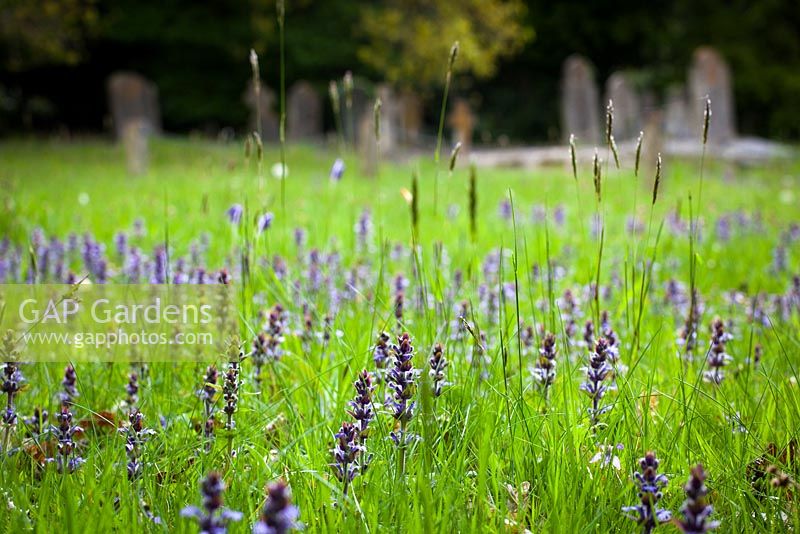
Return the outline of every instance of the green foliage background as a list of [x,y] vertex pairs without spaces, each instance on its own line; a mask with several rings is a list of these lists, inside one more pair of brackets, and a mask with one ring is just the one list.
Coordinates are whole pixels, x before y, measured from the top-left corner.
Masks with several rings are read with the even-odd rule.
[[[739,126],[743,132],[785,139],[800,139],[800,13],[794,0],[674,0],[598,2],[525,0],[457,3],[393,0],[366,3],[353,0],[298,0],[287,2],[287,81],[309,79],[324,95],[327,82],[349,70],[372,81],[394,80],[423,89],[432,130],[448,49],[455,35],[465,44],[462,67],[469,67],[455,78],[456,94],[469,97],[481,114],[480,130],[510,137],[512,141],[558,139],[558,85],[562,61],[573,52],[583,53],[595,63],[600,84],[616,69],[634,69],[641,84],[659,91],[685,78],[692,51],[704,43],[717,47],[732,65]],[[6,0],[0,8],[0,132],[19,132],[20,128],[43,130],[65,127],[72,131],[97,131],[106,127],[105,78],[116,69],[134,69],[151,78],[159,85],[165,127],[172,131],[204,130],[212,133],[225,126],[245,127],[247,114],[241,97],[250,72],[246,53],[253,45],[261,55],[264,81],[277,88],[279,57],[273,2],[260,0],[194,2],[187,0],[71,0],[67,2]]]

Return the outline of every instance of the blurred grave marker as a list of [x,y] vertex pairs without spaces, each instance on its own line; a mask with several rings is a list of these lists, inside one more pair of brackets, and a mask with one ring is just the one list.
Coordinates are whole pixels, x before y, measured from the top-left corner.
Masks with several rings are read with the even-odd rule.
[[418,94],[409,89],[402,91],[400,98],[401,142],[407,146],[416,146],[420,143],[420,139],[423,121],[423,106],[422,101]]
[[135,118],[126,122],[125,129],[122,137],[126,155],[127,170],[131,175],[138,176],[146,174],[149,162],[149,138],[152,132],[150,124],[144,119],[139,118]]
[[288,137],[293,140],[316,140],[322,136],[322,104],[321,97],[310,83],[306,81],[299,81],[290,88],[287,100],[288,114],[287,119]]
[[360,158],[362,174],[367,177],[375,177],[377,174],[378,158],[378,145],[374,135],[375,129],[374,116],[370,113],[362,113],[359,120],[358,127],[357,145]]
[[261,134],[263,142],[277,142],[279,135],[279,122],[277,113],[275,111],[276,98],[274,92],[266,86],[262,84],[257,98],[253,83],[248,83],[243,100],[250,112],[249,128],[254,132],[258,131],[259,114],[260,114],[261,130]]
[[392,87],[387,84],[381,84],[377,89],[377,94],[381,101],[380,149],[382,154],[391,154],[395,152],[399,143],[401,124],[401,105]]
[[612,99],[614,107],[613,133],[617,141],[625,141],[636,139],[642,128],[641,105],[639,96],[628,74],[619,71],[612,74],[606,82],[606,102]]
[[688,77],[690,104],[690,114],[692,126],[695,131],[700,131],[703,119],[705,100],[707,95],[711,100],[712,116],[708,133],[709,142],[716,143],[723,143],[733,140],[736,136],[734,102],[732,86],[732,77],[728,64],[716,49],[706,46],[695,49]]
[[[689,111],[685,88],[681,85],[674,85],[669,88],[667,92],[665,110],[665,132],[668,137],[672,139],[686,139],[692,136],[693,130],[690,126]],[[695,128],[695,133],[697,132],[697,128]]]
[[570,135],[574,134],[580,144],[589,145],[597,145],[600,139],[600,127],[598,91],[594,76],[594,70],[590,62],[582,56],[576,54],[569,57],[565,60],[562,73],[561,94],[562,136],[565,142],[569,140]]
[[118,140],[123,140],[130,123],[136,122],[139,128],[144,127],[150,135],[160,132],[160,117],[158,97],[158,91],[155,85],[140,75],[132,72],[117,72],[110,76],[107,85],[109,104],[115,136]]
[[464,98],[457,98],[454,103],[453,108],[448,117],[448,124],[453,130],[453,146],[460,142],[461,143],[460,156],[459,161],[464,162],[468,161],[468,155],[470,150],[476,119],[470,108],[469,103]]

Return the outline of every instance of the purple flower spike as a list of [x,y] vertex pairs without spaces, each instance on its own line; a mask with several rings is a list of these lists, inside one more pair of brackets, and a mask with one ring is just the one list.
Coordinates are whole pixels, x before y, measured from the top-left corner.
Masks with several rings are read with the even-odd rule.
[[117,255],[123,262],[128,251],[128,235],[124,232],[116,232],[114,239],[114,243]]
[[201,493],[203,497],[203,510],[194,506],[185,507],[181,512],[181,516],[195,518],[202,533],[215,534],[225,534],[227,530],[227,523],[241,520],[243,513],[223,508],[223,499],[222,495],[225,489],[225,485],[218,473],[211,472],[201,483]]
[[233,204],[227,211],[226,213],[231,224],[236,225],[240,223],[244,210],[241,204]]
[[544,335],[539,353],[539,357],[536,362],[533,371],[534,378],[541,387],[546,399],[549,387],[553,384],[556,375],[555,360],[557,352],[556,339],[553,334],[548,332]]
[[253,359],[254,363],[254,377],[257,383],[260,381],[260,375],[262,367],[267,363],[277,361],[284,353],[282,346],[284,339],[284,309],[280,304],[276,304],[269,312],[267,324],[265,330],[258,334],[253,341],[252,348],[250,355]]
[[586,393],[592,400],[592,405],[589,409],[589,413],[592,427],[596,427],[599,422],[599,416],[607,412],[611,406],[601,406],[602,399],[607,391],[614,387],[604,383],[611,375],[613,371],[612,366],[608,363],[609,357],[609,348],[607,338],[598,338],[595,343],[594,352],[590,353],[590,360],[589,365],[585,369],[587,376],[587,380],[581,384],[580,389]]
[[704,377],[705,381],[718,385],[724,380],[725,375],[723,369],[726,366],[732,361],[732,357],[726,353],[726,343],[733,337],[725,331],[725,325],[721,319],[715,318],[711,327],[712,335],[709,352],[707,358],[707,363],[709,370],[704,373]]
[[75,453],[76,445],[74,441],[74,436],[83,432],[81,427],[73,424],[73,415],[67,406],[62,406],[61,412],[56,417],[57,425],[51,427],[50,432],[58,441],[56,458],[48,458],[48,462],[55,462],[59,472],[65,472],[72,473],[86,461]]
[[143,464],[141,460],[141,455],[144,444],[151,435],[156,434],[153,430],[145,427],[143,422],[144,417],[138,409],[133,409],[129,414],[129,424],[118,431],[126,437],[125,449],[128,460],[127,467],[128,479],[132,481],[140,477],[143,470]]
[[404,333],[398,337],[398,343],[390,348],[394,358],[393,367],[390,368],[387,374],[387,385],[392,394],[387,394],[386,403],[390,410],[394,419],[398,421],[400,425],[399,433],[392,432],[391,437],[397,444],[405,444],[409,437],[405,435],[405,426],[413,417],[416,404],[412,399],[416,392],[416,381],[420,371],[414,368],[412,359],[414,354],[414,350],[408,333]]
[[278,481],[269,485],[267,489],[268,495],[258,522],[254,526],[252,530],[253,534],[284,534],[294,530],[298,530],[302,527],[297,521],[299,514],[298,508],[291,503],[291,491],[285,482]]
[[153,256],[152,275],[150,280],[152,284],[165,284],[167,281],[167,272],[168,268],[167,261],[167,252],[166,247],[162,245],[159,245],[154,248]]
[[266,212],[258,218],[257,223],[257,231],[259,234],[264,232],[270,228],[274,219],[274,214],[271,212]]
[[443,346],[438,342],[433,348],[432,355],[429,361],[430,368],[429,373],[433,386],[433,393],[435,397],[441,396],[444,387],[450,384],[446,380],[446,375],[445,370],[449,363],[443,354]]
[[719,521],[708,521],[709,516],[713,513],[713,507],[707,503],[705,498],[708,492],[705,483],[706,475],[702,465],[700,463],[692,469],[690,478],[684,488],[687,498],[681,509],[683,520],[676,521],[678,528],[683,532],[689,534],[704,534],[719,527]]
[[359,441],[364,442],[368,436],[368,427],[370,422],[374,419],[375,415],[373,407],[372,395],[375,389],[372,374],[366,370],[362,370],[354,384],[356,394],[353,400],[349,403],[351,408],[347,412],[356,421],[355,425],[358,431],[358,437]]
[[512,218],[512,206],[509,200],[505,199],[500,202],[498,209],[498,214],[500,218],[507,221]]
[[10,426],[16,424],[17,420],[17,414],[14,402],[15,397],[20,390],[25,380],[17,364],[13,362],[6,362],[2,368],[3,371],[0,377],[0,392],[7,394],[7,402],[6,407],[0,419],[3,424]]
[[62,381],[63,391],[59,395],[59,399],[62,405],[67,407],[72,406],[79,395],[76,385],[77,385],[77,375],[73,365],[66,365],[64,373],[64,377]]
[[671,518],[671,512],[665,509],[657,508],[657,504],[662,496],[661,489],[667,485],[668,481],[666,476],[657,472],[659,463],[653,452],[647,452],[645,456],[639,460],[641,470],[634,475],[639,485],[639,492],[640,504],[621,508],[627,517],[637,522],[642,528],[643,534],[650,534],[658,524],[668,522]]
[[355,225],[354,229],[356,234],[358,251],[362,253],[368,251],[370,247],[370,241],[373,229],[372,215],[369,208],[365,208],[361,213]]
[[389,361],[390,351],[389,342],[390,338],[388,334],[383,331],[379,336],[373,352],[373,358],[375,365],[378,369],[384,369]]
[[357,460],[361,453],[365,451],[365,447],[359,442],[359,432],[355,425],[348,422],[343,422],[339,430],[334,436],[336,440],[335,446],[332,450],[333,462],[330,466],[334,468],[334,473],[338,479],[344,483],[344,489],[343,491],[346,495],[348,485],[362,470]]
[[240,366],[239,362],[241,358],[240,357],[229,362],[227,370],[224,377],[223,394],[224,405],[223,410],[227,418],[226,429],[231,430],[235,429],[235,422],[233,418],[237,408],[239,397],[240,380],[239,375]]
[[331,168],[330,173],[330,179],[337,182],[342,179],[345,169],[345,163],[341,158],[337,158],[334,162]]

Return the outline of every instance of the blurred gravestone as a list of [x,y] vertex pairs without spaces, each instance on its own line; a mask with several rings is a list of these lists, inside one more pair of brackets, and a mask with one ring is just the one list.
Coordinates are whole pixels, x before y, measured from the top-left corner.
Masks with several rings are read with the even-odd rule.
[[160,129],[160,118],[157,89],[154,84],[138,74],[130,72],[118,72],[111,75],[107,84],[109,106],[116,138],[122,140],[130,122],[136,121],[139,129],[145,129],[148,135],[158,133]]
[[642,127],[642,120],[641,115],[642,111],[639,96],[628,75],[623,72],[615,72],[608,79],[606,83],[606,97],[605,101],[612,100],[614,105],[613,133],[617,141],[636,139]]
[[665,112],[666,116],[664,129],[667,136],[672,139],[685,139],[692,136],[693,133],[697,133],[697,127],[693,130],[690,126],[689,109],[684,86],[672,86],[667,91]]
[[453,108],[448,118],[448,125],[453,129],[453,145],[460,142],[462,144],[460,153],[462,154],[459,160],[464,162],[468,160],[467,156],[470,149],[476,120],[471,110],[468,102],[463,97],[455,100]]
[[569,138],[573,133],[581,144],[597,144],[600,137],[600,129],[598,91],[594,76],[593,68],[587,59],[579,55],[572,55],[565,60],[562,73],[561,94],[562,131],[565,142]]
[[248,126],[253,132],[258,131],[259,114],[260,116],[262,141],[266,142],[276,142],[279,137],[279,118],[275,110],[275,106],[276,100],[274,92],[262,84],[257,96],[252,83],[249,83],[245,92],[243,100],[250,112],[250,118]]
[[400,104],[393,89],[389,85],[383,84],[377,88],[377,94],[381,101],[380,138],[380,149],[383,154],[392,154],[396,150],[399,141],[400,131],[401,113]]
[[361,169],[363,174],[368,177],[373,177],[377,174],[378,156],[378,147],[374,133],[374,118],[372,114],[366,112],[361,114],[359,121],[358,128],[357,145],[361,163]]
[[710,97],[712,114],[708,135],[710,142],[723,143],[731,140],[736,136],[734,102],[732,87],[732,78],[729,67],[718,51],[710,47],[700,47],[694,51],[692,66],[689,71],[690,105],[690,115],[692,124],[696,125],[697,131],[701,131],[703,122],[704,106],[706,96]]
[[[359,79],[356,79],[351,99],[351,105],[350,109],[347,108],[346,99],[342,99],[342,108],[344,127],[346,138],[358,146],[361,141],[361,133],[360,126],[362,118],[367,117],[372,120],[373,115],[374,97],[372,92],[367,90],[361,83]],[[374,137],[373,130],[370,130],[369,136]]]
[[664,137],[663,114],[661,110],[655,109],[650,112],[647,117],[643,127],[643,137],[640,167],[640,176],[650,177],[654,177],[654,173],[658,154],[664,152]]
[[290,88],[287,100],[287,119],[288,135],[290,139],[301,140],[318,139],[322,134],[322,103],[319,95],[310,83],[303,81],[296,83]]
[[404,145],[409,146],[417,146],[420,142],[420,138],[423,119],[423,109],[422,102],[418,94],[410,90],[404,90],[400,96],[401,120],[401,140]]
[[127,169],[130,174],[135,175],[141,175],[146,174],[149,161],[149,154],[148,145],[151,132],[151,126],[145,119],[139,118],[134,118],[125,122],[125,128],[122,135],[126,156]]

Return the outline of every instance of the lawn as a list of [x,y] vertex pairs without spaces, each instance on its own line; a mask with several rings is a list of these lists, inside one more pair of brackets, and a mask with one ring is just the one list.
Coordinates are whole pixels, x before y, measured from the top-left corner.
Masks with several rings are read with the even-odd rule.
[[[569,168],[476,170],[473,190],[468,166],[436,170],[431,157],[407,163],[382,162],[377,178],[363,178],[352,154],[340,182],[328,178],[335,152],[311,146],[289,146],[285,187],[270,174],[280,155],[276,147],[268,147],[260,164],[241,145],[182,139],[154,141],[148,175],[127,177],[122,148],[102,141],[14,141],[0,144],[0,229],[4,283],[25,282],[34,264],[38,281],[64,282],[42,267],[41,252],[52,241],[98,244],[108,282],[128,283],[134,247],[146,271],[165,245],[172,272],[228,271],[239,296],[241,345],[247,354],[262,331],[280,346],[256,376],[256,357],[242,361],[233,430],[224,428],[222,383],[230,364],[219,354],[219,386],[202,399],[208,371],[199,363],[137,365],[139,398],[128,403],[129,364],[75,364],[77,393],[68,408],[87,430],[75,436],[76,454],[87,461],[70,474],[53,462],[56,432],[37,432],[25,421],[40,407],[56,426],[65,363],[21,365],[26,385],[13,399],[19,420],[3,427],[0,524],[6,531],[197,531],[181,509],[201,503],[200,480],[214,470],[225,480],[225,507],[244,513],[231,532],[249,532],[261,513],[267,484],[283,478],[308,532],[600,532],[641,530],[621,509],[640,503],[634,474],[646,452],[653,451],[669,481],[657,506],[682,519],[683,487],[696,463],[704,465],[709,502],[722,531],[785,532],[800,527],[794,480],[800,469],[794,455],[800,423],[800,330],[800,203],[800,163],[784,162],[737,168],[713,161],[665,161],[654,203],[652,161],[635,176],[632,161],[617,169],[603,149],[599,201],[591,162],[579,162],[577,182]],[[354,384],[362,368],[373,373],[372,417],[350,469],[358,468],[351,483],[337,479],[332,453],[343,421],[353,421]],[[133,404],[154,432],[136,448],[141,471],[128,477],[125,428]],[[597,384],[611,387],[595,400],[583,390],[591,354],[609,367]],[[78,249],[63,255],[64,271],[99,280]],[[539,355],[547,331],[554,334],[555,379],[540,381],[551,361]],[[437,342],[447,363],[437,392],[430,361]],[[376,341],[385,330],[390,345],[383,369]],[[256,220],[267,211],[275,215],[270,227],[259,234]],[[209,403],[214,405],[214,432],[203,429]],[[407,331],[414,356],[401,368],[409,344],[398,338]],[[687,326],[695,347],[690,355],[681,333]],[[242,220],[231,222],[230,207],[242,205]],[[126,238],[123,254],[116,251],[120,231]],[[714,355],[731,356],[715,369]],[[395,418],[405,401],[416,405]],[[677,531],[667,523],[655,531]]]

